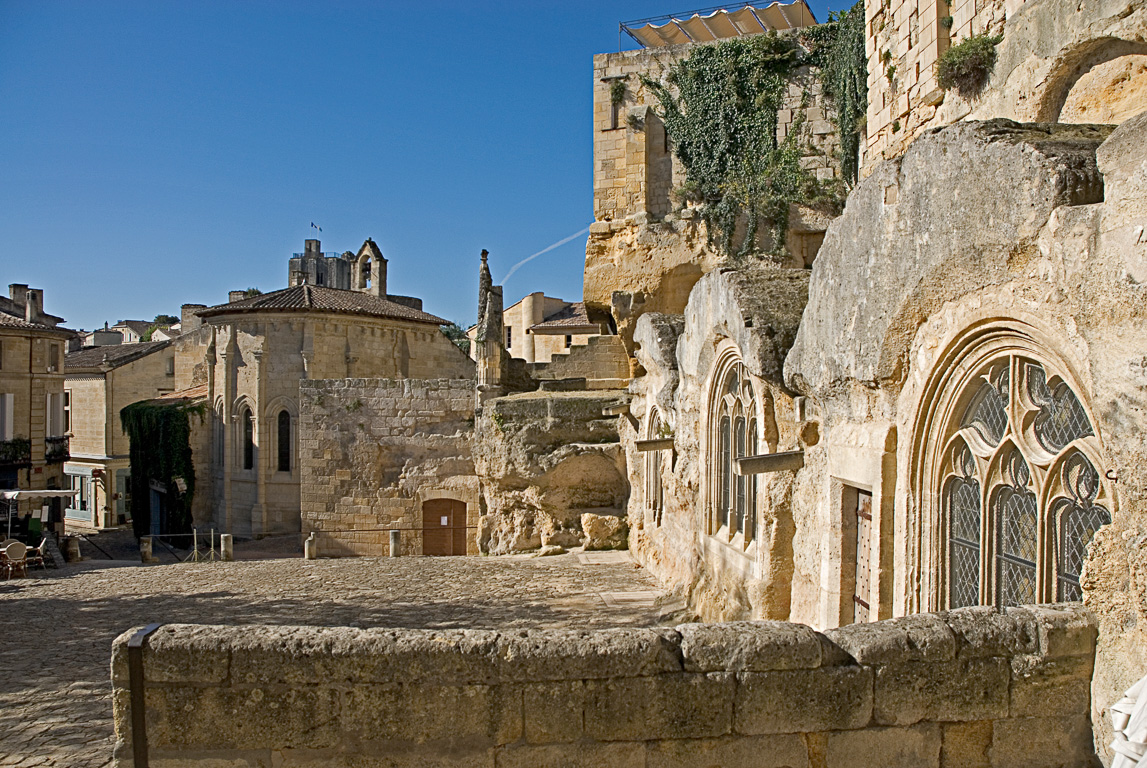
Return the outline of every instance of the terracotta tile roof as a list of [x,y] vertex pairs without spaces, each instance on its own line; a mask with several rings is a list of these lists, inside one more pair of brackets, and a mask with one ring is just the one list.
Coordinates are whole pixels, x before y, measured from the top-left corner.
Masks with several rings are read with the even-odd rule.
[[165,341],[86,347],[65,355],[64,366],[66,371],[89,368],[98,368],[106,364],[113,368],[121,366],[168,346],[171,342]]
[[446,324],[445,319],[366,293],[309,285],[300,285],[226,304],[214,306],[196,313],[201,317],[209,317],[238,312],[318,312],[359,315],[387,318],[438,325]]
[[529,331],[543,330],[541,331],[580,328],[597,328],[597,325],[590,321],[586,312],[584,302],[576,302],[569,305],[545,318],[543,322],[531,326]]
[[17,315],[6,312],[0,307],[0,327],[33,330],[42,330],[55,331],[70,335],[74,332],[69,329],[57,327],[41,323],[30,323],[25,320],[23,314]]
[[208,393],[208,385],[206,383],[186,389],[163,394],[148,402],[160,402],[181,401],[192,402],[206,400]]

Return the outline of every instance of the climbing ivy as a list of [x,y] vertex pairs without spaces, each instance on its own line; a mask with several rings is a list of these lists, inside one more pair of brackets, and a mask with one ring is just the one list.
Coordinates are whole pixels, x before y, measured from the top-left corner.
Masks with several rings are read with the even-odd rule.
[[[132,510],[133,528],[137,537],[151,534],[151,516],[160,512],[151,508],[150,484],[153,480],[167,488],[164,534],[188,533],[191,529],[191,506],[195,488],[195,475],[190,444],[190,415],[197,415],[202,419],[208,410],[205,403],[143,401],[126,406],[120,413],[121,424],[130,441],[129,455],[131,470]],[[187,489],[180,492],[176,478],[182,479]]]
[[800,37],[771,33],[695,47],[690,56],[674,65],[663,83],[642,75],[642,84],[659,100],[660,112],[676,154],[686,170],[686,182],[677,192],[679,200],[704,203],[700,214],[708,225],[710,239],[729,255],[744,256],[754,251],[760,227],[771,228],[772,254],[783,253],[789,208],[793,203],[828,209],[840,208],[843,191],[838,183],[822,183],[801,166],[803,117],[796,118],[783,141],[777,142],[778,114],[796,68],[807,63],[817,68],[825,92],[834,100],[843,146],[842,170],[850,183],[856,181],[860,123],[866,104],[863,9],[860,3]]

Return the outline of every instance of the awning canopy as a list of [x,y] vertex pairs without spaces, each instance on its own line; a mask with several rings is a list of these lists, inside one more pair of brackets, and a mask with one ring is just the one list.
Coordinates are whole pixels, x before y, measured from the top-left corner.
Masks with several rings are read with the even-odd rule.
[[79,494],[79,490],[62,490],[52,489],[50,490],[18,490],[0,491],[0,498],[7,500],[14,500],[36,498],[73,497]]
[[788,3],[774,2],[769,5],[760,7],[748,4],[730,9],[724,6],[621,23],[621,28],[643,47],[647,48],[698,42],[706,42],[769,32],[803,28],[817,23],[805,0],[794,0]]

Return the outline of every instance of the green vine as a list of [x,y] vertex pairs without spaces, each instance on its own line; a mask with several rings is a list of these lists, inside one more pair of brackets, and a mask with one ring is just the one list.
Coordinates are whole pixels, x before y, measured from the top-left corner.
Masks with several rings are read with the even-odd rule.
[[617,79],[612,81],[610,88],[610,98],[612,106],[617,106],[624,102],[627,90],[624,79]]
[[195,475],[190,444],[190,417],[193,413],[202,419],[207,411],[206,403],[142,401],[127,406],[120,411],[121,424],[130,441],[130,453],[133,528],[137,537],[151,534],[151,516],[160,512],[151,508],[150,482],[154,481],[166,487],[166,511],[163,529],[166,534],[189,533],[192,525],[191,508],[195,490]]
[[664,84],[642,75],[641,82],[658,100],[661,114],[676,154],[686,170],[686,181],[676,194],[678,200],[703,203],[700,213],[708,226],[710,239],[727,254],[742,257],[754,251],[761,226],[771,228],[772,255],[784,252],[789,207],[796,203],[824,209],[839,209],[843,195],[838,181],[823,183],[801,165],[805,100],[782,141],[777,141],[778,114],[798,66],[812,65],[835,108],[834,121],[840,130],[842,142],[842,170],[848,183],[854,183],[858,174],[859,133],[867,99],[863,8],[861,4],[802,35],[764,34],[696,47],[689,57],[675,64]]
[[848,10],[830,15],[827,23],[802,30],[802,40],[808,49],[810,62],[818,66],[820,80],[825,92],[832,101],[835,112],[833,121],[837,127],[841,143],[841,175],[850,187],[858,181],[860,149],[867,108],[867,57],[865,49],[865,13],[863,0],[859,0]]

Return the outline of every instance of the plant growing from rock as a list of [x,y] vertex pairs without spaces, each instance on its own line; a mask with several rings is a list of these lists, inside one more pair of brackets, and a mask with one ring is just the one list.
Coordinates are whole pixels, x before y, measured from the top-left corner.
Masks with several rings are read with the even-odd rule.
[[992,35],[982,34],[969,37],[947,49],[940,57],[937,64],[937,83],[944,90],[955,89],[961,97],[971,98],[979,94],[988,81],[995,66],[997,55],[996,47],[1002,40],[1002,35]]

